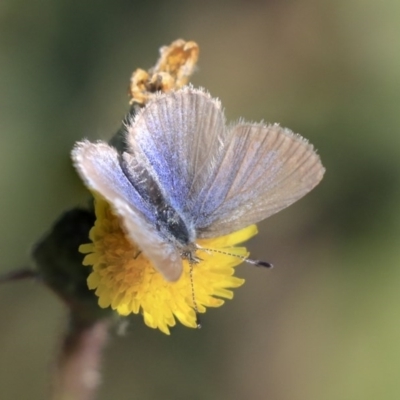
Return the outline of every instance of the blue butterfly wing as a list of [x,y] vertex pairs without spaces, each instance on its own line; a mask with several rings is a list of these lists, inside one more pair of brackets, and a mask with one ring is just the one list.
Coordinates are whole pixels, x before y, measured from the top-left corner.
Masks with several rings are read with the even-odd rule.
[[185,216],[187,221],[193,225],[201,238],[223,235],[260,221],[288,206],[309,192],[322,178],[324,171],[319,157],[308,142],[292,132],[277,125],[248,124],[240,122],[227,129],[225,119],[220,103],[201,90],[186,87],[180,91],[159,95],[146,106],[128,125],[127,143],[130,150],[153,175],[168,202]]
[[[76,169],[88,187],[105,198],[119,217],[128,236],[144,253],[150,260],[158,271],[168,280],[173,281],[178,279],[182,271],[182,261],[179,253],[165,238],[161,236],[156,228],[157,222],[153,207],[148,198],[151,192],[145,189],[148,176],[145,169],[140,167],[137,163],[130,165],[130,178],[134,180],[135,186],[122,170],[120,157],[116,150],[103,142],[91,143],[87,141],[77,143],[72,152],[72,156]],[[134,163],[135,159],[129,158],[129,162]]]
[[187,87],[179,91],[166,94],[160,94],[146,105],[127,126],[127,143],[131,153],[151,172],[163,193],[165,198],[171,206],[185,216],[188,221],[196,217],[197,206],[207,194],[207,188],[211,186],[213,177],[218,170],[218,158],[222,151],[227,133],[224,116],[219,101],[213,99],[204,91]]
[[195,223],[200,237],[207,237],[220,236],[258,222],[272,215],[294,203],[314,188],[321,180],[325,171],[318,155],[314,150],[312,145],[300,136],[276,124],[271,125],[239,123],[231,128],[219,165],[217,173],[214,177],[212,186],[208,188],[207,194],[197,206],[197,212],[199,217]]

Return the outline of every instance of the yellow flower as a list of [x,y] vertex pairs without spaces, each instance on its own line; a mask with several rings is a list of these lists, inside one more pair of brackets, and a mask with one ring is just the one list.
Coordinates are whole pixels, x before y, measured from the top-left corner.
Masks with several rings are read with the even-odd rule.
[[[175,325],[177,319],[185,326],[196,328],[196,323],[189,263],[183,260],[183,272],[178,282],[168,282],[155,269],[139,248],[126,237],[118,219],[113,213],[108,203],[96,194],[95,201],[96,222],[90,233],[91,244],[82,244],[78,250],[86,255],[82,264],[92,266],[93,270],[88,278],[88,287],[95,290],[100,308],[105,308],[110,306],[121,315],[142,312],[146,325],[152,328],[157,328],[169,335],[169,328]],[[243,262],[240,258],[224,254],[199,250],[201,261],[192,267],[193,287],[198,312],[204,313],[207,307],[220,307],[224,302],[222,298],[233,299],[233,292],[229,289],[241,286],[245,281],[234,276],[234,267]],[[257,233],[257,226],[253,225],[223,237],[197,241],[199,245],[206,249],[214,249],[246,257],[248,253],[244,247],[234,247],[234,245],[246,241]]]

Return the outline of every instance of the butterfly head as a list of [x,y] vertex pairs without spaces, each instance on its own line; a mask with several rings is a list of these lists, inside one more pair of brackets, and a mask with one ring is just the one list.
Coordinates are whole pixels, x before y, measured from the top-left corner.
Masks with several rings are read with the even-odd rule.
[[196,264],[200,262],[202,258],[197,257],[196,254],[198,247],[195,243],[190,243],[184,247],[181,251],[180,254],[181,254],[181,258],[185,260],[188,260],[189,264]]

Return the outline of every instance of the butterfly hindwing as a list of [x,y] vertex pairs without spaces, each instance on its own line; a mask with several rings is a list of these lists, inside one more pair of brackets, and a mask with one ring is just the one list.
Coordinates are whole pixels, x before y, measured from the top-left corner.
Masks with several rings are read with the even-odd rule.
[[[270,125],[240,123],[232,127],[224,151],[224,156],[220,164],[212,186],[197,213],[200,217],[196,222],[200,237],[209,237],[223,235],[260,221],[285,208],[302,197],[318,184],[322,178],[324,171],[319,157],[310,144],[300,136],[276,124]],[[214,192],[218,193],[220,201],[213,210],[204,213],[208,203],[213,203],[216,196]]]

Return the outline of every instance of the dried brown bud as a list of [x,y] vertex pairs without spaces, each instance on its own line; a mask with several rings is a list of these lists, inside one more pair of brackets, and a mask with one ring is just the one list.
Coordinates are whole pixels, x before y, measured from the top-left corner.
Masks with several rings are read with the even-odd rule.
[[140,69],[135,70],[132,75],[129,88],[130,104],[144,105],[157,91],[166,92],[178,89],[188,83],[189,78],[194,71],[199,55],[199,48],[196,42],[179,39],[166,46],[160,48],[160,57],[155,66],[147,71]]

